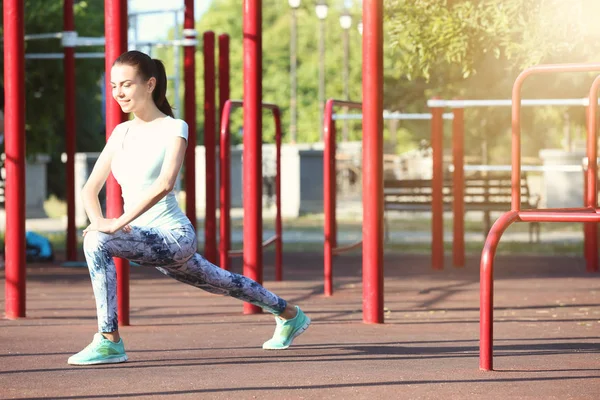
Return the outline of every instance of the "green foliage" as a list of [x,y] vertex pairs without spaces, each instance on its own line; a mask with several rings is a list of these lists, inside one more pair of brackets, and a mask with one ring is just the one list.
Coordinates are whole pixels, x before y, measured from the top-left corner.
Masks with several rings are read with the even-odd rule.
[[[594,0],[563,1],[559,0],[389,0],[385,2],[386,27],[389,31],[386,62],[393,62],[393,72],[386,72],[386,106],[390,108],[410,109],[416,105],[425,112],[425,100],[435,95],[445,98],[510,98],[513,82],[520,71],[529,66],[545,63],[568,63],[596,61],[599,48],[600,28],[594,17],[600,10],[600,4]],[[510,112],[506,109],[469,109],[466,114],[466,151],[475,156],[484,157],[482,146],[487,146],[488,160],[494,162],[508,162],[510,158]],[[581,132],[585,120],[581,107],[556,107],[550,108],[527,109],[523,113],[523,155],[536,157],[540,148],[562,146],[564,126],[569,120],[573,130]],[[524,98],[549,98],[586,97],[593,77],[589,74],[561,74],[529,78],[523,89]],[[582,140],[581,134],[575,139]]]
[[[284,141],[289,130],[290,116],[289,110],[290,96],[290,59],[291,13],[287,2],[275,0],[263,0],[263,60],[263,101],[278,104],[282,109]],[[315,17],[314,4],[304,1],[302,7],[297,11],[298,27],[297,57],[298,107],[298,142],[313,142],[319,139],[318,76],[319,56],[318,52],[319,30],[319,20]],[[197,32],[213,31],[217,37],[221,34],[227,33],[230,37],[231,90],[231,99],[242,99],[243,81],[243,47],[242,6],[238,0],[215,0],[209,10],[196,25]],[[339,24],[340,8],[331,7],[326,22],[326,98],[343,98],[342,68],[343,52],[342,45],[342,30]],[[353,26],[349,33],[350,42],[349,99],[361,99],[361,38],[356,28],[356,24],[360,16],[355,14]],[[199,129],[202,136],[204,127],[202,123],[204,86],[202,73],[203,59],[200,49],[196,60],[199,72],[197,76]],[[273,142],[274,128],[270,114],[264,113],[263,118],[264,141]],[[233,113],[232,124],[232,133],[238,133],[242,124],[242,112]],[[353,124],[355,128],[352,133],[354,139],[360,138],[359,124]],[[242,139],[238,135],[237,142]]]
[[[52,158],[48,167],[48,192],[63,198],[65,191],[65,168],[60,159],[65,150],[64,134],[65,130],[64,111],[63,63],[61,59],[53,60],[30,59],[25,62],[26,128],[26,154],[46,153]],[[103,59],[86,60],[76,59],[76,101],[77,151],[100,151],[104,142],[104,129],[102,120],[100,91],[98,81],[104,69]],[[25,34],[63,32],[63,0],[26,0],[24,5],[25,15]],[[104,36],[103,2],[93,1],[77,1],[74,8],[76,28],[80,36]],[[26,41],[25,53],[61,53],[62,48],[58,39]],[[76,51],[102,51],[102,49],[86,48]]]

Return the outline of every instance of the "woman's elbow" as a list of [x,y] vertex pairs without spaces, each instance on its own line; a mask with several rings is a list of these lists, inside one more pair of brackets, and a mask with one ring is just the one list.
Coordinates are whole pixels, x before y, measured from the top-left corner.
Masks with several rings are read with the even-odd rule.
[[170,180],[164,180],[162,186],[161,184],[164,193],[167,194],[174,190],[175,184],[174,180],[172,183]]

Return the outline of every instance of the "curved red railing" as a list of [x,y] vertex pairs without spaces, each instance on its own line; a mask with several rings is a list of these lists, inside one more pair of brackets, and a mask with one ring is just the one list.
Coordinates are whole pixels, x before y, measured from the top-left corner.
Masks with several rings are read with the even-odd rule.
[[336,192],[337,188],[336,181],[336,133],[335,122],[333,119],[333,110],[335,106],[347,107],[353,109],[362,109],[362,103],[341,100],[329,99],[326,103],[324,117],[324,158],[323,162],[324,170],[324,178],[323,182],[324,186],[324,294],[330,297],[333,293],[332,268],[333,256],[357,248],[362,244],[362,240],[353,244],[341,247],[337,247],[336,204]]
[[[600,210],[598,210],[596,185],[597,177],[596,113],[600,86],[600,76],[595,79],[589,92],[587,149],[588,167],[586,175],[585,207],[579,208],[547,209],[529,210],[521,211],[520,197],[521,153],[521,129],[520,124],[521,88],[526,78],[534,74],[562,72],[600,72],[600,63],[582,64],[542,65],[527,69],[518,76],[513,87],[512,98],[512,190],[511,211],[505,213],[495,222],[486,239],[480,263],[480,369],[488,371],[493,369],[493,266],[496,250],[504,231],[514,222],[572,222],[595,223],[600,222]],[[597,229],[590,230],[591,240],[586,237],[586,248],[587,270],[591,272],[598,271],[597,242]]]
[[[237,100],[227,100],[223,106],[220,134],[220,200],[220,241],[219,245],[220,263],[221,268],[228,270],[230,257],[243,257],[243,250],[231,250],[231,220],[230,216],[231,202],[230,157],[230,114],[233,107],[242,107],[244,102]],[[275,235],[261,243],[263,248],[275,243],[276,248],[275,281],[282,281],[282,253],[283,249],[282,236],[281,193],[281,144],[282,140],[281,117],[280,108],[276,105],[262,102],[262,108],[271,111],[275,122],[276,158],[276,169],[275,186],[276,204]]]

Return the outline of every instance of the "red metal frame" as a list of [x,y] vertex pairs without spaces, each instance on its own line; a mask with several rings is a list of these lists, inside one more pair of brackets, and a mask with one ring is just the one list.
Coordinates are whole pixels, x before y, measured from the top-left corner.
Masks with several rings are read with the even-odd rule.
[[[75,214],[75,168],[74,164],[76,144],[76,105],[75,52],[75,48],[65,46],[63,63],[64,69],[64,98],[65,126],[66,136],[65,140],[66,148],[66,178],[67,218],[66,257],[68,261],[77,261],[77,248]],[[63,29],[66,33],[75,31],[73,0],[64,0],[63,5]]]
[[206,182],[205,199],[205,220],[204,224],[205,232],[205,246],[204,255],[207,260],[215,264],[217,260],[216,225],[216,108],[215,99],[216,95],[215,82],[215,34],[211,31],[206,31],[203,36],[204,42],[203,46],[204,52],[204,136],[205,158],[205,178]]
[[464,218],[465,214],[464,209],[464,187],[465,183],[464,178],[464,109],[456,107],[453,111],[453,123],[452,142],[453,164],[454,168],[452,177],[453,181],[453,266],[462,268],[465,264]]
[[6,197],[5,201],[6,213],[6,229],[5,252],[6,256],[5,277],[5,311],[7,319],[16,319],[26,316],[26,295],[25,192],[25,129],[24,22],[24,2],[20,0],[5,0],[3,6],[4,36],[4,53],[5,117],[5,139]]
[[443,221],[443,144],[443,109],[440,107],[432,107],[431,112],[432,116],[431,129],[432,165],[432,206],[431,204],[432,220],[431,228],[432,236],[432,268],[440,270],[444,268],[444,249],[443,234],[444,230]]
[[[223,34],[218,37],[219,47],[219,63],[218,67],[219,71],[219,112],[218,116],[219,120],[219,127],[221,127],[223,122],[222,117],[224,110],[226,101],[230,99],[230,58],[229,45],[230,39],[228,34]],[[221,246],[225,245],[226,250],[231,248],[231,240],[230,235],[224,232],[225,227],[222,221],[219,226],[220,230],[220,237],[219,250],[220,264],[224,269],[228,269],[228,261],[227,250],[223,252]],[[226,200],[225,206],[228,211],[230,208],[230,198],[224,199],[223,185],[221,182],[219,196],[221,208],[224,200]],[[219,219],[227,218],[228,224],[230,221],[230,217],[228,212],[225,216],[221,211]],[[220,148],[230,148],[230,143],[228,142],[226,146],[219,144]],[[227,174],[227,187],[230,188],[230,178]],[[227,126],[226,134],[229,141],[229,130]],[[220,182],[224,179],[221,171],[220,173]],[[220,171],[223,168],[220,160]],[[220,133],[221,141],[224,135]],[[222,155],[220,151],[219,155],[221,160]]]
[[[105,0],[105,29],[106,45],[105,50],[106,94],[113,93],[110,84],[110,72],[114,61],[123,53],[127,51],[127,0]],[[118,316],[120,325],[124,326],[129,324],[129,263],[126,259],[114,258],[117,274]],[[120,187],[111,173],[106,184],[107,212],[107,218],[118,218],[123,212],[123,207]],[[107,98],[106,105],[106,139],[108,139],[117,125],[126,120],[126,116],[121,110],[117,102]]]
[[[229,270],[229,258],[243,256],[243,250],[231,250],[231,227],[230,210],[231,206],[230,157],[230,115],[233,107],[243,107],[243,102],[238,100],[227,100],[224,104],[221,119],[220,151],[220,264],[222,269]],[[279,107],[273,104],[262,103],[262,108],[271,111],[274,118],[276,132],[275,136],[276,142],[276,179],[275,183],[276,205],[275,235],[261,244],[261,249],[275,243],[276,249],[275,281],[282,281],[282,256],[283,252],[281,202],[281,149],[282,139],[281,116]],[[262,179],[252,184],[262,187]],[[243,170],[247,168],[245,158]],[[244,226],[246,222],[246,214],[244,220]]]
[[[482,254],[480,269],[480,369],[488,371],[493,369],[493,272],[494,256],[503,232],[514,222],[582,222],[595,223],[600,222],[600,213],[597,202],[597,154],[596,135],[597,127],[596,120],[598,96],[598,91],[600,87],[600,76],[595,79],[589,93],[589,102],[587,148],[588,168],[586,175],[587,180],[585,196],[586,200],[585,207],[580,208],[533,210],[521,211],[520,196],[521,150],[520,138],[521,132],[520,124],[521,88],[525,79],[534,74],[566,72],[595,72],[600,71],[600,63],[582,64],[542,65],[523,70],[514,83],[512,94],[512,200],[511,211],[503,214],[494,224],[487,237]],[[598,271],[598,260],[597,255],[592,259],[588,258],[587,271],[592,272]],[[597,253],[597,245],[594,250]]]
[[[189,128],[188,143],[185,159],[185,175],[186,201],[186,215],[196,230],[197,225],[196,208],[196,195],[195,152],[197,141],[197,124],[195,74],[195,62],[196,44],[186,44],[184,48],[184,83],[185,87],[184,102],[185,100],[184,110],[185,118]],[[187,34],[186,39],[196,39],[194,20],[194,0],[185,0],[184,23],[184,29],[195,34]]]
[[323,164],[324,170],[323,183],[324,187],[323,191],[324,195],[324,292],[325,296],[331,296],[333,293],[333,276],[332,272],[333,260],[333,256],[340,253],[354,249],[362,244],[362,240],[349,246],[337,247],[336,203],[336,192],[337,188],[336,175],[336,126],[333,117],[333,110],[335,106],[361,110],[363,106],[361,103],[342,100],[328,99],[325,106],[323,133],[324,131],[324,154]]
[[[230,40],[229,35],[223,34],[218,36],[219,55],[218,66],[219,88],[219,107],[218,118],[220,119],[223,112],[225,102],[230,99],[230,65],[229,44]],[[219,119],[218,125],[220,128],[221,122]]]
[[384,266],[383,249],[384,238],[383,215],[384,209],[383,186],[383,42],[383,0],[363,0],[363,61],[362,82],[363,104],[363,258],[363,323],[382,323],[384,306],[383,275]]
[[[243,241],[244,245],[243,268],[244,275],[262,284],[262,248],[261,244],[262,226],[262,186],[261,182],[262,172],[261,160],[262,156],[262,114],[261,110],[262,94],[262,0],[243,0],[243,79],[244,83],[243,92],[243,125],[244,141],[243,156],[245,167],[243,171],[243,186],[244,212]],[[262,313],[262,308],[248,303],[244,303],[244,314]]]

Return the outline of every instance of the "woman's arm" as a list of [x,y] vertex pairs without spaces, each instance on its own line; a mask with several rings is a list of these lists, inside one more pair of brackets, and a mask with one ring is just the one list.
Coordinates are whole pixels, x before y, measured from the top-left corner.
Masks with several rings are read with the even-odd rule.
[[114,132],[110,137],[108,141],[95,164],[93,169],[81,192],[84,208],[89,219],[92,224],[96,223],[99,219],[103,219],[102,211],[99,200],[99,194],[109,175],[111,170],[111,164],[114,151],[117,145],[117,140],[113,139],[116,136]]
[[165,152],[165,156],[159,177],[153,183],[146,191],[139,202],[115,221],[113,228],[115,232],[124,227],[152,207],[160,200],[173,190],[184,159],[187,146],[187,142],[185,138],[177,136],[171,139],[168,147]]

